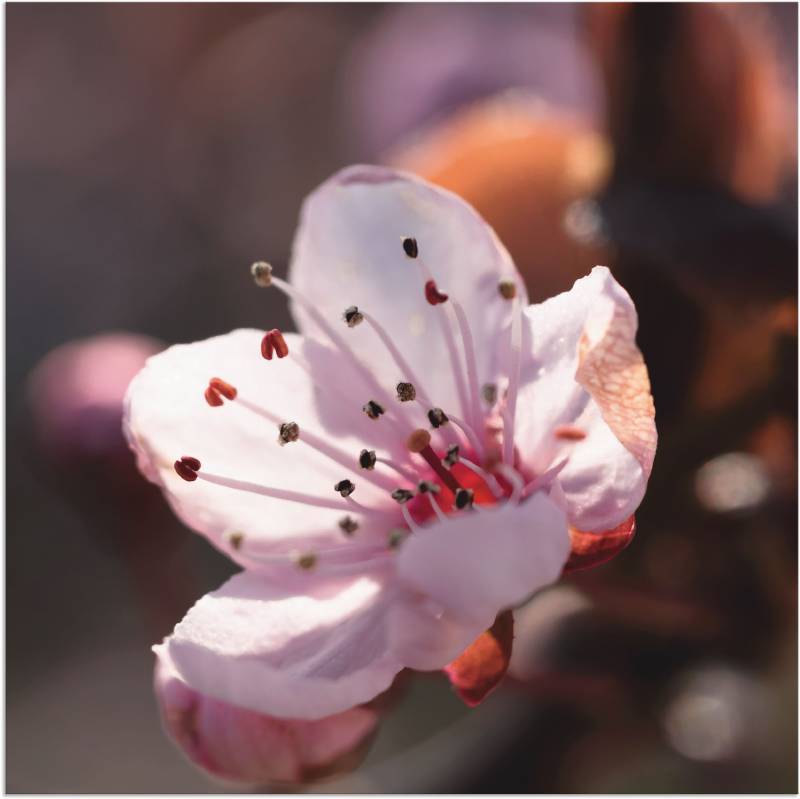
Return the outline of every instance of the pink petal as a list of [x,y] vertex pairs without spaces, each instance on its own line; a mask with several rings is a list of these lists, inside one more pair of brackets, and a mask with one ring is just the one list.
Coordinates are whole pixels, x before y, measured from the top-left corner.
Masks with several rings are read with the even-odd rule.
[[246,571],[235,576],[216,591],[199,600],[165,642],[165,649],[183,680],[195,690],[223,702],[281,718],[319,719],[368,701],[387,688],[402,666],[389,652],[384,622],[388,598],[383,583],[375,578],[361,577],[333,581],[310,577],[300,592]]
[[[435,403],[458,414],[459,408],[448,352],[436,317],[450,313],[445,305],[430,306],[425,299],[420,263],[429,269],[439,289],[462,304],[475,338],[477,370],[482,382],[495,375],[498,336],[509,324],[512,303],[499,297],[498,282],[502,279],[514,280],[524,301],[524,286],[507,252],[486,223],[460,198],[413,176],[381,167],[356,166],[340,171],[310,195],[305,202],[294,244],[290,273],[292,284],[330,320],[337,321],[346,307],[354,305],[376,318],[395,342]],[[389,389],[408,376],[399,374],[385,347],[367,323],[350,330],[342,329],[347,339]],[[314,322],[297,303],[292,308],[301,330],[309,335],[315,332]],[[420,257],[414,261],[403,254],[402,238],[416,237]]]
[[[356,498],[365,505],[383,506],[397,512],[386,491],[377,489],[359,474],[358,455],[363,446],[382,446],[381,429],[361,412],[361,397],[354,397],[351,409],[331,395],[320,395],[292,355],[305,353],[303,339],[287,333],[290,356],[266,362],[260,355],[261,330],[241,330],[192,344],[175,346],[152,358],[131,384],[126,401],[126,433],[144,474],[161,486],[180,517],[245,566],[252,565],[246,554],[251,543],[275,550],[345,544],[338,523],[344,512],[238,491],[199,480],[187,483],[174,472],[173,461],[187,454],[200,460],[203,472],[337,500],[333,487],[340,479],[351,478],[358,484]],[[210,377],[220,377],[238,389],[237,399],[211,408],[203,397]],[[304,431],[311,431],[353,458],[349,468],[314,450],[303,438]],[[300,425],[300,440],[280,447],[276,419]],[[339,418],[357,420],[338,427],[354,429],[349,436],[340,428],[334,440],[325,430]],[[274,416],[266,419],[242,407],[241,400],[249,400]],[[313,344],[306,358],[323,360],[331,355]],[[244,534],[246,546],[231,547],[231,533]],[[371,526],[375,540],[385,541],[386,529]],[[366,430],[371,423],[373,439],[354,435]]]
[[279,719],[216,700],[192,689],[181,679],[164,647],[156,647],[155,690],[164,724],[169,734],[190,760],[215,777],[258,786],[277,781],[298,783],[322,774],[326,775],[354,767],[376,727],[380,717],[378,711],[367,707],[357,707],[317,720],[297,720]]
[[619,525],[636,510],[644,494],[655,450],[656,436],[653,405],[646,368],[635,343],[636,313],[630,298],[605,267],[596,267],[589,276],[576,282],[570,291],[527,309],[525,357],[522,363],[515,438],[523,463],[534,473],[541,473],[568,456],[568,464],[558,475],[570,524],[585,531],[602,531]]
[[538,493],[519,506],[508,504],[495,508],[462,514],[415,533],[401,547],[398,565],[400,582],[423,593],[458,620],[475,625],[473,637],[492,625],[498,612],[520,603],[538,589],[558,578],[569,552],[569,540],[564,513],[544,494]]
[[500,613],[492,626],[484,632],[455,660],[447,666],[444,670],[454,688],[462,700],[471,708],[481,703],[487,695],[499,685],[508,669],[514,636],[514,619],[511,610]]

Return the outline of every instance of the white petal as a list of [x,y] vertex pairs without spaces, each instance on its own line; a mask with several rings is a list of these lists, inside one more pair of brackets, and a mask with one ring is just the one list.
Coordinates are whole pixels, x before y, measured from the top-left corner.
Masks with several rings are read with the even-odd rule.
[[[412,176],[381,167],[355,166],[336,174],[306,199],[294,244],[289,276],[295,288],[333,323],[338,323],[345,308],[354,304],[377,319],[400,349],[433,403],[456,414],[460,409],[446,345],[436,316],[452,312],[443,305],[429,306],[424,297],[420,261],[430,270],[440,290],[460,302],[470,323],[475,346],[479,382],[495,378],[498,339],[509,325],[511,304],[497,293],[500,279],[514,280],[524,300],[524,286],[507,252],[486,223],[461,198]],[[388,389],[410,376],[401,374],[368,323],[344,332],[364,362],[370,365]],[[301,330],[310,334],[316,330],[313,321],[298,303],[292,308]],[[419,260],[408,259],[402,249],[402,238],[415,237],[419,247]]]
[[[288,335],[290,356],[266,362],[260,357],[260,331],[241,330],[193,344],[175,346],[155,356],[130,385],[126,405],[126,432],[144,473],[163,488],[179,516],[244,565],[253,565],[246,554],[252,544],[280,552],[354,542],[344,539],[338,524],[344,512],[243,492],[203,481],[185,482],[174,471],[173,462],[186,454],[198,458],[202,465],[201,471],[267,486],[319,496],[345,507],[346,503],[334,490],[335,483],[347,477],[357,484],[353,498],[368,506],[388,508],[386,523],[374,519],[368,524],[355,512],[348,511],[361,522],[359,540],[383,541],[398,512],[386,489],[373,486],[357,465],[361,446],[381,446],[380,434],[388,435],[388,428],[365,417],[357,399],[351,409],[332,396],[319,393],[291,355],[304,349],[301,337]],[[243,398],[267,410],[283,421],[295,421],[300,427],[300,441],[278,445],[278,424],[244,408],[239,400]],[[219,377],[238,388],[237,400],[211,408],[202,397],[210,377]],[[313,432],[352,458],[349,468],[316,451],[304,439],[304,432]],[[231,533],[243,533],[245,543],[235,550],[229,543]],[[348,428],[368,434],[373,431],[372,442],[345,433]],[[325,356],[316,344],[311,358]],[[325,430],[332,425],[338,426],[334,437]]]
[[[576,282],[571,290],[527,309],[520,386],[516,416],[515,439],[523,464],[537,475],[568,456],[567,466],[557,476],[564,494],[570,524],[583,530],[596,531],[612,528],[630,516],[642,500],[657,443],[653,407],[646,367],[635,343],[636,315],[632,302],[605,267],[596,267],[589,276]],[[565,426],[577,428],[587,436],[581,441],[558,439],[556,432]]]
[[286,588],[247,571],[235,576],[217,590],[198,601],[164,644],[181,678],[196,691],[240,707],[282,718],[315,719],[331,715],[368,701],[387,688],[402,667],[388,651],[384,621],[388,596],[381,581],[367,576],[330,582],[311,578],[299,592]]
[[491,626],[498,612],[518,604],[538,589],[558,578],[570,548],[566,519],[562,511],[540,492],[520,505],[505,504],[485,511],[465,513],[429,527],[409,537],[402,547],[398,563],[398,573],[401,583],[419,591],[441,606],[443,611],[464,622],[475,625],[476,634]]

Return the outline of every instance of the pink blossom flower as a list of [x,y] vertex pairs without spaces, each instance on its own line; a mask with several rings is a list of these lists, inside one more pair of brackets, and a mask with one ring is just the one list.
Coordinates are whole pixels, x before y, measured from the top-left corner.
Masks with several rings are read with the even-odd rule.
[[[125,430],[144,474],[160,485],[179,516],[245,569],[194,606],[159,650],[188,687],[224,703],[279,718],[320,719],[364,703],[386,689],[403,667],[432,671],[449,665],[505,611],[559,577],[570,555],[570,527],[583,536],[625,526],[644,495],[657,440],[646,368],[635,344],[636,314],[630,298],[603,266],[577,282],[571,291],[529,307],[523,282],[494,232],[459,198],[411,176],[382,168],[357,166],[336,174],[305,200],[287,283],[263,263],[254,265],[255,282],[287,294],[301,334],[244,330],[173,348],[152,358],[129,387]],[[507,661],[511,630],[505,626],[497,645],[483,639],[500,664]],[[467,658],[450,673],[472,674],[476,664]]]
[[364,751],[377,727],[379,711],[369,707],[357,707],[320,720],[296,720],[278,719],[225,703],[199,693],[184,683],[161,647],[156,647],[157,656],[154,685],[164,725],[169,734],[192,762],[220,779],[256,785],[279,782],[296,783],[320,776],[330,776],[355,764],[358,754]]

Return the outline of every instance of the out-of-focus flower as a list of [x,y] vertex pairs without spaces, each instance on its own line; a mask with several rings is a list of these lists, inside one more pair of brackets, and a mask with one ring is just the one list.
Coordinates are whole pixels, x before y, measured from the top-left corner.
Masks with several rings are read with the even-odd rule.
[[738,452],[721,455],[709,461],[698,470],[695,479],[695,488],[698,498],[703,506],[712,512],[725,513],[746,511],[754,509],[766,499],[770,491],[770,481],[766,470],[758,457],[745,453]]
[[[570,557],[569,526],[598,536],[627,522],[642,500],[652,463],[657,438],[647,372],[635,343],[636,315],[629,297],[601,266],[567,292],[538,305],[527,306],[523,282],[490,227],[462,200],[417,178],[383,168],[355,166],[338,173],[310,196],[304,206],[288,283],[261,262],[252,267],[257,285],[275,287],[290,298],[302,335],[242,330],[193,344],[176,346],[150,360],[128,390],[126,431],[143,473],[161,486],[179,516],[247,570],[198,602],[162,646],[179,676],[191,689],[238,707],[282,718],[318,720],[364,703],[386,689],[401,669],[440,670],[456,658],[504,612],[558,577]],[[503,674],[505,662],[491,681],[477,668],[483,686],[469,697],[478,702]]]
[[208,772],[222,779],[253,785],[265,785],[271,783],[298,783],[348,770],[358,764],[377,727],[380,716],[379,711],[370,707],[354,707],[342,713],[316,720],[279,719],[228,704],[195,691],[182,680],[162,647],[156,647],[155,690],[166,731],[190,760]]

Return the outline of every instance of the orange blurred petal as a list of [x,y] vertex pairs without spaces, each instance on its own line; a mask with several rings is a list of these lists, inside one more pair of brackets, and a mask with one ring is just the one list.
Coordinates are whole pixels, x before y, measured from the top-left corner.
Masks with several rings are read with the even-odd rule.
[[513,614],[509,609],[498,615],[492,627],[483,633],[455,660],[445,667],[444,671],[461,699],[470,707],[478,705],[500,682],[506,673],[511,655],[514,632]]
[[584,532],[571,527],[569,531],[571,542],[571,552],[563,571],[565,574],[594,567],[606,562],[611,559],[628,546],[635,534],[635,518],[633,515],[616,527],[600,533]]

